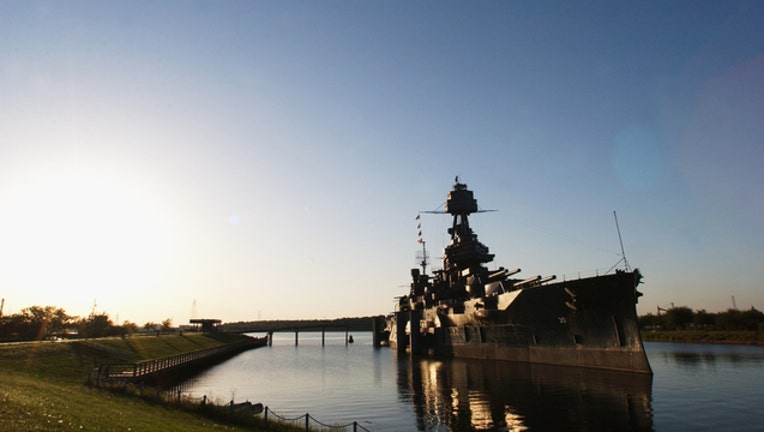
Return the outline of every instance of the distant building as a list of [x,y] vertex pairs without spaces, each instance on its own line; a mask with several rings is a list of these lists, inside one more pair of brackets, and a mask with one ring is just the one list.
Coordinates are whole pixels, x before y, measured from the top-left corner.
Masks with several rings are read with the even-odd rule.
[[205,333],[212,333],[217,332],[218,328],[222,321],[218,319],[191,319],[190,322],[196,328],[194,329],[200,330]]

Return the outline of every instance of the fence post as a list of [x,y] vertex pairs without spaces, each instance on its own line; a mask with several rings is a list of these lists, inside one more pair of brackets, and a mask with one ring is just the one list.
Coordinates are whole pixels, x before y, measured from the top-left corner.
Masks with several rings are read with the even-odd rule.
[[305,432],[310,432],[309,429],[309,421],[310,417],[309,413],[306,413],[305,418],[306,416],[305,427]]
[[268,406],[266,406],[264,412],[264,424],[267,428],[268,424]]
[[358,424],[357,421],[354,421],[353,424],[353,432],[357,432],[357,428]]
[[178,390],[177,395],[177,401],[179,405],[181,402],[181,392],[182,391]]

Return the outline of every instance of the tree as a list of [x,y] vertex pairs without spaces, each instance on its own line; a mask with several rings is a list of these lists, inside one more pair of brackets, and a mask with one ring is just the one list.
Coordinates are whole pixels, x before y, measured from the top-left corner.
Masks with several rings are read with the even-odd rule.
[[19,340],[24,338],[26,333],[25,328],[26,328],[23,316],[19,314],[12,314],[14,315],[0,317],[0,339],[5,340]]
[[7,340],[39,340],[48,338],[54,335],[63,333],[68,326],[72,324],[74,318],[66,314],[63,309],[52,306],[32,306],[21,310],[18,314],[6,316],[0,318],[0,337]]
[[647,314],[639,317],[639,323],[642,328],[663,328],[663,320],[661,316],[655,315],[651,313]]
[[68,316],[63,309],[52,306],[47,306],[43,307],[37,306],[31,306],[20,311],[22,328],[19,333],[23,335],[25,340],[41,339],[45,339],[55,334],[63,332],[68,325],[73,321],[72,317]]
[[113,323],[105,312],[101,314],[96,314],[92,315],[86,319],[83,319],[80,323],[80,335],[92,338],[108,336],[115,334],[115,328]]
[[153,322],[146,322],[143,327],[146,332],[150,332],[156,330],[157,326],[157,324]]
[[172,329],[172,319],[170,318],[166,318],[168,319],[163,320],[161,324],[162,330],[168,330]]
[[751,309],[743,311],[735,309],[729,309],[716,315],[716,324],[719,329],[726,330],[758,330],[764,320],[764,314],[751,306]]
[[121,327],[121,331],[123,335],[128,334],[126,335],[131,335],[138,332],[138,325],[134,323],[127,320],[125,320],[122,325]]
[[764,321],[764,313],[755,309],[753,306],[751,309],[747,310],[741,312],[741,317],[742,323],[746,329],[751,330],[756,330],[760,329],[762,324]]
[[692,323],[694,328],[707,328],[715,326],[715,314],[708,313],[705,309],[700,309],[695,312]]
[[693,322],[693,311],[689,307],[683,306],[669,308],[663,316],[665,327],[666,329],[671,330],[683,329]]

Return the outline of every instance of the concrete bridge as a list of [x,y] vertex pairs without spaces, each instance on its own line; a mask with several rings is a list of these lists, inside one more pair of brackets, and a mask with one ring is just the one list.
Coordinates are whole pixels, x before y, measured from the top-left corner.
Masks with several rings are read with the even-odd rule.
[[278,332],[294,332],[295,338],[295,346],[299,346],[299,332],[321,332],[322,335],[321,340],[321,345],[325,347],[325,335],[326,331],[345,331],[345,337],[344,341],[346,346],[350,343],[352,343],[352,336],[349,335],[350,329],[346,326],[319,326],[314,327],[305,327],[285,328],[275,329],[267,331],[268,346],[272,346],[272,341],[273,333]]
[[285,332],[289,333],[294,332],[295,336],[295,346],[299,346],[299,332],[322,332],[321,345],[325,347],[325,333],[328,331],[345,331],[345,346],[352,342],[352,337],[350,334],[350,326],[326,324],[319,325],[294,325],[280,326],[264,327],[260,325],[255,325],[249,328],[241,328],[228,332],[243,333],[267,333],[268,346],[272,346],[272,338],[274,333],[281,333]]

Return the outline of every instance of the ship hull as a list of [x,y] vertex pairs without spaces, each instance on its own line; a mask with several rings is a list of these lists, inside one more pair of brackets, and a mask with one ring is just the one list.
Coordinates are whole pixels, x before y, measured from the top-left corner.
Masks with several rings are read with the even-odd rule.
[[458,357],[584,367],[644,373],[651,373],[637,325],[636,303],[638,294],[636,288],[640,278],[638,271],[629,272],[619,271],[614,274],[554,283],[502,293],[494,296],[471,299],[459,303],[437,304],[396,312],[388,324],[390,331],[389,346],[402,352]]

